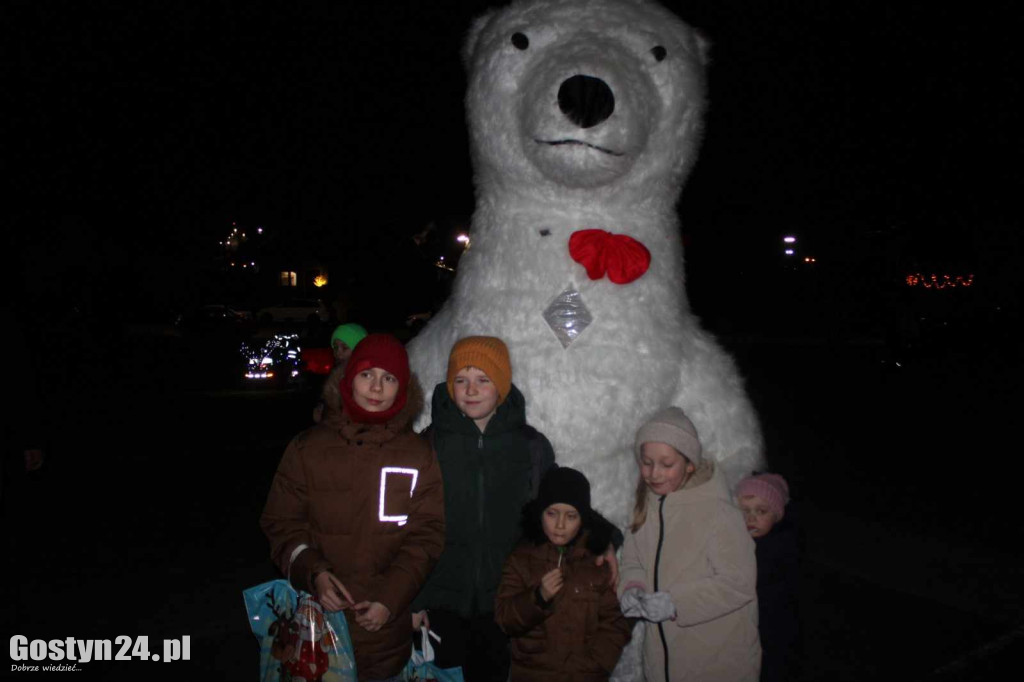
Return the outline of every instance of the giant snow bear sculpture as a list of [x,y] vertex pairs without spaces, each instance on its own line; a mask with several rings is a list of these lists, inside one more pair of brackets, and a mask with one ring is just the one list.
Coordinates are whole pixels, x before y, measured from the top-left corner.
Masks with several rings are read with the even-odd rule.
[[[683,250],[675,204],[696,155],[705,105],[704,44],[696,32],[658,4],[637,0],[537,0],[517,3],[476,20],[463,51],[469,73],[467,105],[477,195],[469,251],[463,255],[450,300],[410,345],[411,360],[428,391],[444,377],[451,344],[466,335],[493,335],[504,339],[510,348],[514,381],[527,398],[528,421],[551,439],[560,464],[580,468],[592,481],[595,506],[620,525],[627,521],[637,474],[631,443],[641,422],[670,403],[683,408],[697,426],[706,454],[723,468],[731,484],[760,464],[761,440],[758,423],[733,362],[701,327],[689,309],[684,286]],[[416,425],[429,424],[429,412]]]

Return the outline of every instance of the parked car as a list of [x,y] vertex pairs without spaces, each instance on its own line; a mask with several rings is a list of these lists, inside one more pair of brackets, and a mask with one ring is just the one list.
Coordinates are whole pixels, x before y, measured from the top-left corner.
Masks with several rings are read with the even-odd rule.
[[175,321],[175,326],[188,330],[207,331],[227,330],[240,329],[252,320],[252,312],[239,310],[225,304],[207,304],[178,315]]
[[285,302],[264,308],[258,311],[257,316],[261,323],[276,322],[306,322],[316,318],[323,322],[329,321],[330,312],[320,299],[294,299]]
[[300,360],[302,351],[298,334],[275,334],[271,339],[254,339],[241,345],[240,350],[243,365],[242,380],[245,385],[263,385],[284,386],[297,380],[300,374]]

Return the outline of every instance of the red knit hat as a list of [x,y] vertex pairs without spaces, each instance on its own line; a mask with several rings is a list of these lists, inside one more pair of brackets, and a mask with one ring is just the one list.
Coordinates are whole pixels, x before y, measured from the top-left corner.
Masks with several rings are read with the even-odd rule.
[[[339,384],[339,388],[345,412],[356,422],[365,423],[383,423],[394,417],[406,405],[410,375],[410,369],[407,353],[400,341],[392,335],[377,333],[367,336],[357,344],[346,366],[345,372]],[[360,407],[354,402],[352,385],[355,377],[362,371],[376,367],[383,369],[395,376],[399,383],[399,389],[394,402],[389,409],[379,412],[370,412]]]

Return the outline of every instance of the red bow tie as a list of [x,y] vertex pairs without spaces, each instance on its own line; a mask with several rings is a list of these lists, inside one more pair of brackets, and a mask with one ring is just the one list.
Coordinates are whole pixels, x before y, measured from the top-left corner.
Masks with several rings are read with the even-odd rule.
[[642,243],[626,235],[612,233],[597,229],[576,230],[571,236],[569,242],[569,251],[572,258],[585,267],[588,275],[593,280],[600,279],[607,273],[609,280],[617,284],[627,284],[641,277],[648,269],[651,258],[650,252]]

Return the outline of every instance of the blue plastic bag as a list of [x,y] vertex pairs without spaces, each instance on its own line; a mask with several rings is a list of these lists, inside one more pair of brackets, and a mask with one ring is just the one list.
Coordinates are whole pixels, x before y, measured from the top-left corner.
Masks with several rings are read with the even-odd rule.
[[278,579],[247,589],[243,591],[250,627],[260,643],[260,682],[356,682],[357,676],[353,649],[346,620],[341,612],[326,613],[313,596],[304,592],[297,592],[286,580]]
[[434,652],[428,636],[436,636],[425,627],[421,627],[421,651],[417,651],[413,645],[410,659],[402,673],[402,679],[407,682],[418,682],[422,680],[436,680],[440,682],[465,682],[461,667],[442,669],[434,663]]

